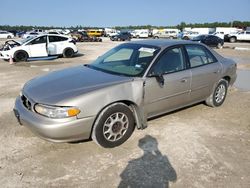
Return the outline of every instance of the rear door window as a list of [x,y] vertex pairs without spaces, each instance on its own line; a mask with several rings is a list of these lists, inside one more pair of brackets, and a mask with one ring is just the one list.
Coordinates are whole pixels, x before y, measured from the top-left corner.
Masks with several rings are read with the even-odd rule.
[[206,49],[205,48],[205,47],[197,45],[186,45],[186,48],[191,68],[200,66],[212,63],[217,61],[213,55]]
[[59,36],[49,36],[49,42],[59,42],[68,40],[68,38]]

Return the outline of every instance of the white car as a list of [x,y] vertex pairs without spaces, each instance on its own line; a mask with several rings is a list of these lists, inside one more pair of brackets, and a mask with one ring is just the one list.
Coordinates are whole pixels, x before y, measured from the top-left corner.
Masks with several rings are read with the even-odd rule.
[[61,55],[66,58],[71,57],[76,53],[78,52],[77,48],[73,39],[67,36],[62,35],[44,34],[45,35],[40,35],[35,37],[31,37],[23,40],[19,42],[14,40],[10,40],[6,42],[2,49],[0,49],[0,58],[2,59],[9,60],[11,56],[16,62],[21,61],[25,61],[29,58],[44,57],[50,56]]
[[201,34],[199,32],[191,31],[187,31],[189,32],[184,32],[183,35],[182,39],[186,40],[190,40],[194,38],[195,37],[199,36]]
[[14,34],[7,31],[0,31],[0,38],[6,38],[11,39],[9,38],[14,38]]

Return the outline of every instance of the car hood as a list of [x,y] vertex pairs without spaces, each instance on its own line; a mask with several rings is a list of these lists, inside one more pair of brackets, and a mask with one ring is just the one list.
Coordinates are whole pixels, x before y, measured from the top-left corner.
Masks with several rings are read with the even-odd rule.
[[56,105],[61,103],[60,102],[77,96],[112,85],[121,83],[133,80],[133,78],[129,77],[114,75],[103,72],[89,68],[85,66],[80,66],[53,72],[43,76],[35,78],[26,83],[22,91],[24,95],[34,101],[34,102],[46,104],[52,104]]

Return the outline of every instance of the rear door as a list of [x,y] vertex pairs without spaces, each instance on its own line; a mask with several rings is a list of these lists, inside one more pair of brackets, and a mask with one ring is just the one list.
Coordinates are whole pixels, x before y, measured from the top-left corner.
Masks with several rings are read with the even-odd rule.
[[44,57],[48,55],[47,50],[47,36],[45,35],[34,39],[30,42],[27,44],[25,45],[29,47],[29,51],[30,57]]
[[189,66],[191,71],[192,77],[191,88],[190,99],[189,97],[190,102],[199,101],[204,99],[208,97],[211,93],[213,89],[214,84],[220,79],[219,75],[222,70],[222,66],[207,48],[203,46],[195,44],[196,45],[185,45],[186,50],[189,61]]
[[64,49],[65,49],[65,43],[68,39],[68,38],[61,36],[53,35],[49,35],[48,38],[49,41],[48,46],[48,54],[51,55],[57,55],[62,54]]
[[[187,104],[189,96],[191,80],[191,71],[186,68],[186,64],[185,57],[183,52],[183,48],[181,46],[168,49],[161,55],[151,69],[147,78],[145,82],[145,100],[144,98],[145,111],[148,117],[151,117],[180,107]],[[162,75],[164,79],[164,84],[160,83],[154,75]]]

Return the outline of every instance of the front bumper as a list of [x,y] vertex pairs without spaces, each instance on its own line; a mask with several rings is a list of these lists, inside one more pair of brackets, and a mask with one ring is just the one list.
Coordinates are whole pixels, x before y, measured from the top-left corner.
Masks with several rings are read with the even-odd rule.
[[40,137],[46,140],[56,142],[70,142],[89,139],[91,134],[92,126],[94,122],[95,116],[80,119],[74,118],[54,119],[48,118],[40,115],[36,113],[31,110],[29,110],[24,106],[22,102],[21,97],[17,97],[15,104],[14,111],[15,115],[17,118],[19,123],[26,126],[33,132]]
[[0,59],[6,59],[6,60],[10,59],[10,56],[4,51],[0,51]]

